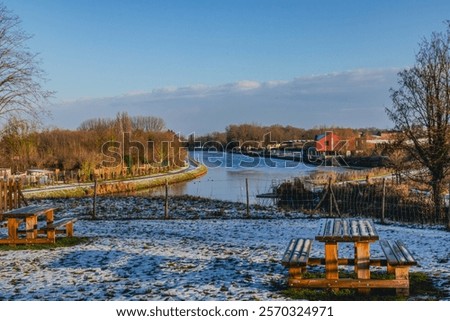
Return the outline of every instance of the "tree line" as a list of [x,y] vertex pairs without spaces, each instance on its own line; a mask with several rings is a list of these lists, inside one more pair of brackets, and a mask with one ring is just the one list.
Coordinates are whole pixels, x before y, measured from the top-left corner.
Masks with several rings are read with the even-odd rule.
[[[30,122],[16,118],[10,118],[3,128],[0,139],[0,161],[1,167],[8,167],[15,171],[21,172],[31,168],[41,168],[65,170],[81,170],[88,172],[105,164],[105,159],[109,156],[102,152],[102,145],[114,142],[115,149],[114,154],[121,156],[111,165],[128,167],[145,165],[178,167],[183,165],[186,158],[186,153],[182,147],[181,138],[172,131],[166,129],[164,120],[160,118],[151,116],[130,116],[125,112],[117,114],[115,118],[97,118],[84,121],[76,130],[61,129],[57,128],[40,130]],[[124,145],[129,147],[126,151]],[[151,146],[150,151],[147,146]]]
[[246,146],[255,145],[252,147],[266,147],[267,145],[292,141],[310,141],[315,140],[316,136],[324,133],[328,131],[332,131],[342,139],[347,140],[355,139],[368,134],[381,132],[382,130],[375,128],[356,128],[317,126],[310,129],[306,129],[293,126],[285,126],[277,124],[268,126],[264,126],[256,124],[244,123],[246,124],[231,124],[226,127],[224,132],[214,132],[199,136],[190,135],[189,140],[189,147],[192,149],[194,145],[205,148],[212,147],[228,149],[245,144]]

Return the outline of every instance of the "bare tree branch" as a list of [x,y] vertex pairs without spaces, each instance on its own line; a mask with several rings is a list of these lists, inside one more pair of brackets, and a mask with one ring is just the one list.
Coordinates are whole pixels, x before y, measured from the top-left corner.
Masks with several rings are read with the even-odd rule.
[[38,121],[48,114],[46,107],[49,98],[52,96],[53,92],[45,90],[41,85],[46,81],[44,72],[39,66],[38,54],[30,53],[26,43],[31,37],[22,30],[20,26],[21,22],[19,18],[13,14],[2,4],[0,4],[0,118],[16,117],[29,118]]

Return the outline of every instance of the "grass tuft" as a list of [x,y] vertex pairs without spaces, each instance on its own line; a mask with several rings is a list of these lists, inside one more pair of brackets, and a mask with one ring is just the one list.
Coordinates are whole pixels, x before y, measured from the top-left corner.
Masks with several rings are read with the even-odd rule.
[[86,243],[90,240],[86,237],[60,237],[62,238],[57,238],[55,244],[22,244],[14,246],[6,245],[0,245],[0,251],[13,251],[34,250],[41,250],[61,248],[74,246]]

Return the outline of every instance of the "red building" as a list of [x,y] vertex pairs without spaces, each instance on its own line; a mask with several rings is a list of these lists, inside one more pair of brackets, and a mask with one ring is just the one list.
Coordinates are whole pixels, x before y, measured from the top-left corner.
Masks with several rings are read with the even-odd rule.
[[338,151],[341,146],[339,145],[340,139],[335,133],[331,131],[328,131],[323,134],[317,135],[315,138],[315,143],[316,151],[320,153],[329,154],[333,154],[337,151]]

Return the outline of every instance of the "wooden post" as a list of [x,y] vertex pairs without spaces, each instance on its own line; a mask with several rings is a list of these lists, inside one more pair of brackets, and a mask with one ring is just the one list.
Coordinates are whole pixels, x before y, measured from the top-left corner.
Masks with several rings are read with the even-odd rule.
[[382,185],[382,197],[381,214],[381,223],[384,224],[385,222],[385,208],[386,190],[386,180],[387,179],[383,178]]
[[447,214],[447,230],[449,230],[450,232],[450,182],[449,184],[449,188],[448,192],[449,192],[447,203],[448,208],[446,209],[448,209]]
[[449,230],[450,232],[450,182],[448,185],[448,191],[447,208],[447,230]]
[[246,189],[246,217],[249,218],[250,216],[249,199],[249,193],[248,178],[245,179]]
[[11,178],[8,183],[8,208],[9,210],[13,209],[13,181]]
[[332,189],[332,187],[330,187],[330,193],[332,197],[331,196],[333,203],[334,201],[335,209],[339,217],[341,217],[341,216],[337,200],[336,199],[336,198]]
[[9,184],[9,180],[7,180],[5,181],[4,192],[4,207],[5,211],[9,209],[8,204],[9,194],[9,190],[8,186]]
[[333,201],[332,188],[331,183],[332,185],[332,178],[330,175],[328,185],[329,201],[329,215],[332,216],[333,208]]
[[7,209],[7,205],[5,196],[7,193],[7,183],[6,181],[2,181],[0,185],[1,185],[2,188],[0,196],[1,202],[1,209],[2,211],[6,211]]
[[5,179],[4,194],[4,205],[5,211],[9,209],[8,205],[9,193],[9,179],[7,179],[6,181]]
[[13,181],[12,186],[12,191],[11,189],[12,197],[12,203],[11,208],[13,209],[17,208],[17,198],[18,200],[17,194],[18,196],[17,189],[17,181]]
[[19,208],[20,206],[20,182],[21,181],[17,180],[15,182],[15,208]]
[[97,191],[97,178],[98,177],[94,176],[94,187],[93,200],[93,204],[92,219],[96,219],[96,207]]
[[168,197],[168,181],[166,178],[165,185],[165,202],[164,213],[164,217],[165,219],[169,219],[169,214]]
[[[20,197],[24,205],[24,206],[28,206],[29,205],[27,200],[23,194],[23,193],[20,189]],[[20,208],[20,205],[19,206]]]
[[3,193],[4,181],[0,181],[0,211],[3,212],[4,210]]

